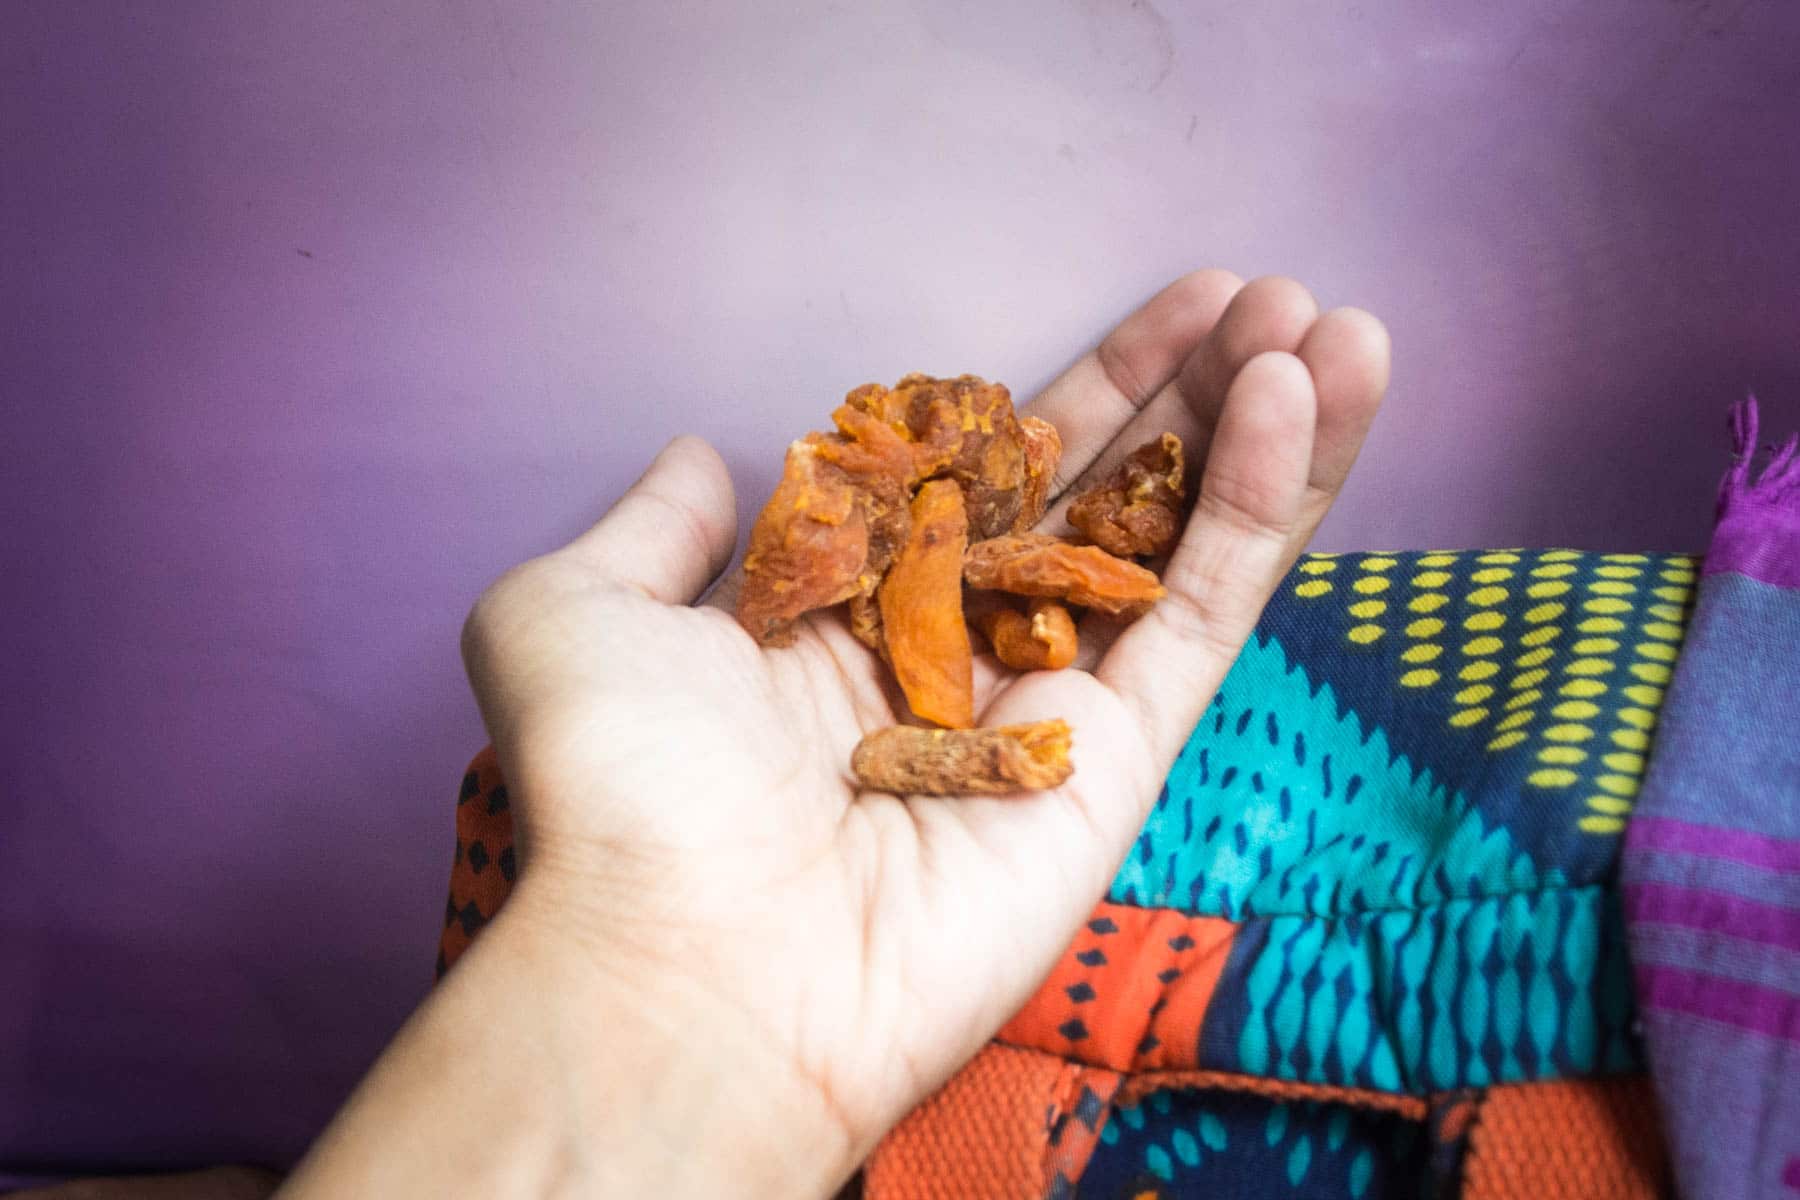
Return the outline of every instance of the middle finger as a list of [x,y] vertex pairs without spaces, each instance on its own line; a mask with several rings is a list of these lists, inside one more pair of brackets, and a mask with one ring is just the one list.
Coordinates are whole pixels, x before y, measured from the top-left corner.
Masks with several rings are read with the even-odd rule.
[[[1245,364],[1260,354],[1271,351],[1290,353],[1298,350],[1318,316],[1318,305],[1307,288],[1284,277],[1263,277],[1245,286],[1231,301],[1216,326],[1171,379],[1092,461],[1050,510],[1040,528],[1050,532],[1067,533],[1066,511],[1076,495],[1105,479],[1135,449],[1169,431],[1181,438],[1188,469],[1197,475],[1204,461],[1227,389]],[[1190,491],[1197,486],[1197,479],[1189,479]]]

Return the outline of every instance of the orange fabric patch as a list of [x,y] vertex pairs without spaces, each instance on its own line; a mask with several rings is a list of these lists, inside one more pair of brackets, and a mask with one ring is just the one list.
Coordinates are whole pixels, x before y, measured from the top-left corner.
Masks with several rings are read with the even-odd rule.
[[1196,1067],[1201,1024],[1230,950],[1236,924],[1222,918],[1189,916],[1175,911],[1101,903],[1032,1000],[997,1035],[1000,1041],[1119,1071],[1146,1071]]
[[1671,1194],[1671,1176],[1649,1076],[1636,1075],[1594,1080],[1569,1080],[1495,1086],[1486,1092],[1471,1135],[1464,1167],[1463,1200],[1650,1200]]
[[481,925],[494,916],[511,888],[510,870],[501,864],[513,862],[514,847],[512,815],[494,750],[488,746],[469,764],[455,817],[457,849],[451,874],[446,924],[440,939],[440,969],[447,969],[468,948]]
[[967,1200],[973,1196],[1000,1200],[1041,1200],[1058,1174],[1077,1180],[1093,1151],[1119,1081],[1115,1073],[1071,1063],[1046,1053],[991,1043],[887,1135],[865,1167],[863,1187],[866,1200]]

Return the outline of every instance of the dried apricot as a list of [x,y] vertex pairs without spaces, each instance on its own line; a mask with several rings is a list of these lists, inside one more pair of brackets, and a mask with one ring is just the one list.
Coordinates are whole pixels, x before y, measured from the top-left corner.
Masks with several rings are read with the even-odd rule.
[[833,415],[841,433],[813,433],[790,445],[782,479],[753,526],[737,610],[741,624],[763,645],[782,645],[792,641],[792,624],[801,614],[860,595],[871,595],[906,537],[912,458],[909,446],[882,422],[843,406]]
[[858,592],[869,546],[866,506],[843,472],[821,456],[821,435],[813,435],[790,444],[781,480],[753,528],[744,564],[745,579],[737,601],[737,619],[763,645],[785,645],[793,640],[792,623],[803,613],[840,602]]
[[1029,533],[994,538],[971,545],[964,558],[964,579],[972,587],[1054,599],[1116,615],[1140,615],[1166,593],[1153,572],[1094,546],[1079,546],[1049,535]]
[[902,726],[878,730],[864,737],[853,752],[851,767],[859,783],[865,788],[900,794],[960,795],[998,795],[1060,786],[1074,770],[1069,758],[1072,736],[1069,725],[1059,719],[1026,724],[966,730],[941,730]]
[[869,551],[858,581],[858,593],[871,596],[908,535],[909,497],[912,484],[910,447],[882,423],[845,405],[832,414],[841,436],[834,438],[826,434],[820,453],[840,468],[859,492],[869,531]]
[[1026,416],[1019,421],[1025,457],[1026,477],[1021,493],[1021,505],[1011,532],[1026,532],[1038,523],[1048,506],[1049,494],[1062,453],[1061,436],[1052,424],[1035,417]]
[[973,724],[972,650],[962,608],[962,565],[969,530],[961,489],[949,479],[924,483],[911,503],[910,535],[877,592],[885,645],[896,676],[914,714],[947,727],[966,728]]
[[979,540],[1012,530],[1020,513],[1028,478],[1025,437],[1005,386],[968,375],[947,380],[914,373],[903,378],[892,390],[873,383],[853,390],[846,398],[846,405],[876,418],[912,443],[915,479],[947,475],[963,487],[971,537]]
[[1160,438],[1136,449],[1107,480],[1077,496],[1067,513],[1070,524],[1103,549],[1118,556],[1155,556],[1171,552],[1180,536],[1185,495],[1183,446],[1177,434],[1163,433]]
[[982,613],[978,623],[1002,664],[1017,670],[1053,670],[1065,668],[1073,662],[1078,650],[1078,633],[1072,616],[1066,607],[1052,600],[1037,598],[1031,601],[1028,614],[1003,606]]

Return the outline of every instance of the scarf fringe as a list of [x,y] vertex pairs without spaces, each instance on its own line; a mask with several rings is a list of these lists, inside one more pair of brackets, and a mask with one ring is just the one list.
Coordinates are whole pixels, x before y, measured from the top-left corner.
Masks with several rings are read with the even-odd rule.
[[1752,395],[1732,406],[1729,425],[1733,441],[1733,463],[1721,482],[1715,514],[1720,519],[1735,506],[1747,501],[1774,508],[1800,510],[1800,433],[1792,434],[1781,444],[1766,447],[1771,456],[1758,473],[1753,468],[1758,452],[1759,413],[1756,398]]

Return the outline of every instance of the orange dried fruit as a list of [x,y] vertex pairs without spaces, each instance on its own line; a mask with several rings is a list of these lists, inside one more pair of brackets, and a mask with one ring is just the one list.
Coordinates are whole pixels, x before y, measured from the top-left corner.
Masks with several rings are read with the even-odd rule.
[[1059,787],[1074,770],[1069,758],[1072,738],[1070,727],[1059,719],[1025,724],[966,730],[943,730],[901,726],[878,730],[864,737],[853,752],[851,767],[861,787],[898,794],[963,795],[997,795]]
[[1011,531],[1016,533],[1030,530],[1042,517],[1048,506],[1049,494],[1062,453],[1061,437],[1053,425],[1039,418],[1027,416],[1019,420],[1025,458],[1026,478],[1021,490],[1021,505]]
[[789,445],[781,480],[752,530],[744,564],[745,576],[736,607],[738,621],[762,645],[786,645],[793,640],[793,621],[806,612],[841,602],[857,592],[868,554],[869,541],[866,506],[843,472],[821,456],[821,435],[811,435]]
[[964,579],[971,587],[1055,599],[1114,615],[1139,616],[1166,593],[1155,574],[1137,564],[1115,556],[1098,547],[1079,545],[1048,535],[1032,533],[1001,536],[971,545],[964,558]]
[[914,714],[947,727],[966,728],[973,724],[972,649],[962,607],[962,565],[968,537],[968,523],[959,486],[948,479],[924,483],[911,503],[909,535],[877,592],[883,637],[890,663]]
[[[1071,774],[1069,726],[1060,721],[974,730],[971,621],[982,629],[1002,663],[1016,670],[1062,669],[1073,663],[1080,647],[1075,622],[1065,603],[1122,616],[1138,616],[1165,593],[1155,576],[1127,556],[1164,554],[1178,539],[1187,488],[1180,440],[1170,433],[1136,451],[1105,482],[1074,499],[1069,519],[1094,545],[1029,532],[1045,513],[1063,449],[1057,429],[1038,418],[1016,416],[1007,388],[972,375],[942,379],[913,373],[890,389],[874,383],[852,390],[832,416],[835,432],[810,434],[790,445],[780,482],[753,526],[737,606],[738,620],[763,645],[788,644],[799,616],[847,601],[849,630],[890,664],[914,714],[950,729],[893,728],[868,735],[856,749],[852,766],[863,786],[910,794],[997,794],[1057,786]],[[1025,613],[997,593],[1031,597]]]
[[1102,549],[1119,556],[1159,556],[1171,551],[1180,537],[1186,486],[1183,449],[1179,436],[1165,432],[1161,437],[1138,448],[1105,481],[1077,496],[1068,511],[1069,523]]
[[979,625],[1000,661],[1008,667],[1023,671],[1064,669],[1075,660],[1079,643],[1074,619],[1067,608],[1051,599],[1032,599],[1027,614],[1005,606],[982,613]]
[[957,481],[964,491],[971,537],[978,540],[1011,531],[1020,513],[1028,478],[1025,437],[1005,386],[969,374],[948,380],[912,373],[890,389],[874,383],[855,389],[846,398],[846,405],[875,417],[911,443],[916,480],[945,475]]
[[792,623],[804,613],[873,592],[906,537],[912,459],[910,447],[881,422],[846,406],[833,415],[841,431],[834,434],[813,433],[789,446],[782,479],[752,529],[736,611],[741,623],[763,645],[785,645],[792,641]]

